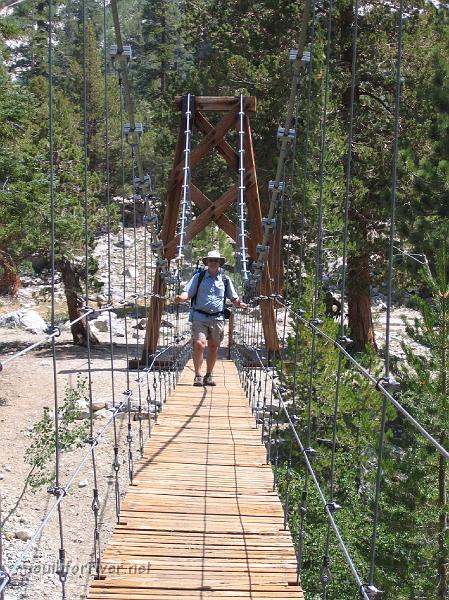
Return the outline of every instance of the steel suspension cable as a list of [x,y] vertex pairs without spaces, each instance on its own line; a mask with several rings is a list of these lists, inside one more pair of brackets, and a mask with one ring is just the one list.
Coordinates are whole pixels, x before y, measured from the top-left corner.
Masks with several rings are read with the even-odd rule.
[[[85,255],[85,307],[87,310],[89,303],[89,208],[88,159],[88,94],[87,87],[88,83],[87,60],[87,31],[86,0],[82,0],[83,57],[83,160],[84,182],[84,233]],[[92,491],[93,495],[91,506],[94,518],[94,558],[96,577],[100,578],[101,563],[100,565],[101,555],[99,517],[100,506],[98,490],[98,482],[95,451],[93,443],[94,437],[93,414],[93,402],[90,329],[89,318],[85,320],[88,375],[89,421],[90,436],[88,442],[93,446],[91,455],[92,461],[93,487]]]
[[253,285],[257,284],[261,276],[267,256],[267,247],[272,235],[272,230],[273,220],[275,216],[278,199],[280,193],[284,187],[284,183],[281,179],[284,168],[284,163],[288,154],[290,144],[292,139],[291,134],[296,136],[296,132],[291,132],[291,126],[297,93],[297,89],[300,81],[301,72],[304,66],[303,57],[310,15],[310,6],[311,2],[307,1],[304,5],[301,27],[296,51],[291,52],[290,57],[293,62],[292,77],[289,100],[288,105],[284,128],[279,131],[280,149],[275,179],[269,183],[270,201],[267,217],[263,222],[263,239],[257,253],[257,258],[254,268],[252,280]]
[[245,124],[244,97],[241,92],[239,99],[239,127],[238,131],[239,145],[238,155],[239,159],[238,172],[238,180],[239,234],[239,253],[241,275],[244,285],[248,279],[247,261],[246,232],[246,220],[245,211],[246,207],[245,200],[246,193],[245,178]]
[[190,93],[183,97],[182,102],[185,141],[184,150],[183,181],[181,191],[181,206],[180,229],[178,251],[176,259],[178,262],[178,268],[181,269],[185,255],[185,246],[190,242],[187,239],[188,226],[191,219],[190,185],[191,175],[190,163],[192,134],[192,120],[194,112],[194,98]]
[[123,123],[123,87],[122,78],[123,70],[118,70],[119,78],[120,104],[120,151],[121,173],[122,199],[122,254],[123,276],[122,283],[123,287],[125,343],[126,363],[126,383],[127,387],[124,393],[127,399],[127,434],[126,439],[128,447],[128,475],[130,484],[133,484],[134,472],[134,468],[132,444],[133,441],[131,419],[131,404],[132,392],[130,388],[129,357],[128,324],[127,316],[126,287],[126,262],[125,239],[125,185],[126,180],[125,171],[124,130]]
[[[395,381],[390,376],[390,329],[392,294],[393,278],[393,262],[396,206],[398,149],[399,137],[401,89],[402,44],[403,24],[403,0],[400,0],[398,15],[397,38],[396,78],[395,91],[394,129],[393,142],[391,188],[390,221],[388,275],[387,307],[386,322],[386,336],[385,367],[383,383],[392,389],[396,388]],[[384,395],[382,407],[377,463],[376,484],[374,506],[373,529],[371,543],[370,567],[368,581],[368,586],[375,588],[373,583],[374,577],[378,530],[382,475],[382,464],[385,436],[385,429],[387,405],[387,399]]]
[[[108,82],[108,62],[107,39],[107,7],[106,0],[103,0],[103,62],[104,80],[103,78],[104,92],[105,156],[104,173],[104,177],[107,212],[107,241],[108,245],[107,256],[108,274],[107,272],[108,288],[107,300],[110,307],[112,304],[111,233],[111,206],[110,183],[110,163],[109,140],[109,105]],[[118,524],[120,517],[120,488],[119,473],[120,469],[118,435],[116,417],[113,418],[113,435],[114,441],[113,452],[114,488],[116,521]],[[109,311],[109,338],[111,381],[111,388],[112,406],[114,410],[116,406],[115,387],[115,372],[113,336],[112,325],[112,315]]]
[[[359,0],[355,0],[353,25],[352,30],[352,55],[348,135],[346,166],[345,192],[344,203],[344,220],[342,240],[342,270],[341,293],[340,335],[339,342],[346,346],[351,342],[345,335],[344,323],[345,319],[345,300],[346,286],[349,208],[349,203],[351,188],[351,178],[352,156],[354,111],[357,55]],[[330,479],[329,485],[330,493],[329,505],[336,511],[341,508],[335,501],[335,480],[336,458],[337,422],[340,399],[340,389],[344,356],[340,350],[338,358],[333,415],[332,420],[332,435]],[[328,558],[331,540],[331,528],[329,522],[326,537],[325,556]],[[325,566],[328,570],[327,575],[331,578],[330,563]],[[323,600],[327,599],[327,586],[323,594]]]
[[[55,189],[54,166],[54,124],[53,101],[53,19],[52,0],[48,0],[48,93],[49,125],[49,183],[50,205],[50,250],[51,272],[51,330],[55,331],[55,296],[56,262],[55,257],[56,247],[55,224]],[[53,394],[54,400],[54,428],[55,450],[55,485],[48,490],[56,497],[62,497],[63,493],[60,486],[60,456],[61,450],[59,424],[59,415],[60,411],[58,393],[56,346],[55,337],[52,337],[51,351],[52,355]],[[59,557],[57,573],[61,586],[61,594],[62,600],[66,600],[66,586],[67,572],[65,562],[64,533],[61,504],[58,504]]]

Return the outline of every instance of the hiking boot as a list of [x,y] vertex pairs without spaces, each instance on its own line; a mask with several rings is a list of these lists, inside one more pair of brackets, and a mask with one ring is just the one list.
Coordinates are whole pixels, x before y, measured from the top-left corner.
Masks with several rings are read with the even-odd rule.
[[194,377],[194,381],[193,385],[199,387],[203,387],[203,378],[200,376],[202,375],[197,375]]
[[216,386],[216,382],[212,379],[212,375],[210,374],[206,374],[203,379],[203,385],[206,386]]

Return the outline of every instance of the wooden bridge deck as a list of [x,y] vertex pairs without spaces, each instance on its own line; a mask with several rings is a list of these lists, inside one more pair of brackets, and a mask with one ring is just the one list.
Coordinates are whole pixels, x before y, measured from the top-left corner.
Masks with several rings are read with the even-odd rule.
[[130,487],[122,504],[121,524],[117,525],[103,556],[104,580],[92,581],[87,598],[91,600],[158,600],[179,598],[183,600],[239,598],[280,600],[305,597],[296,582],[296,563],[290,533],[283,530],[283,511],[277,495],[272,489],[271,467],[265,464],[265,452],[232,361],[218,361],[215,371],[216,387],[199,388],[192,386],[193,377],[192,364],[188,364],[175,391],[171,396],[145,448],[145,453],[137,468],[134,485]]

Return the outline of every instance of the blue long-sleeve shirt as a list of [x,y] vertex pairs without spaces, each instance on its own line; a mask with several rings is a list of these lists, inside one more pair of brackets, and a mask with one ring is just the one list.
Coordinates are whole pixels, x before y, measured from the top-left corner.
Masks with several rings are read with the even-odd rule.
[[[209,313],[215,313],[223,311],[224,304],[225,284],[221,271],[218,271],[217,275],[213,277],[210,275],[207,269],[199,287],[198,284],[199,273],[196,273],[185,286],[183,291],[187,293],[190,299],[197,293],[195,307]],[[224,320],[224,314],[212,316],[206,315],[195,310],[191,320]],[[228,281],[227,292],[227,297],[232,301],[238,298],[233,282],[227,277]]]

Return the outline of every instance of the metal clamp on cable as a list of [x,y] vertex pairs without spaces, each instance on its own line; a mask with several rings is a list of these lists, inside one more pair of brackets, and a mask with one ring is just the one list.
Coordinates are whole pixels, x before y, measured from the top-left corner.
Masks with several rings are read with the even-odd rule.
[[132,146],[136,146],[140,144],[141,137],[143,133],[143,124],[137,121],[132,128],[131,123],[125,123],[123,126],[123,132],[127,143]]
[[329,567],[330,563],[330,559],[329,556],[324,556],[323,559],[323,565],[320,572],[320,580],[323,586],[323,588],[326,588],[329,584],[332,578],[332,575]]
[[121,53],[118,52],[118,48],[116,44],[112,44],[110,48],[110,56],[112,65],[114,70],[118,72],[124,68],[127,69],[129,64],[132,59],[132,49],[130,45],[124,45]]
[[88,444],[89,445],[93,448],[97,446],[98,444],[98,440],[95,438],[91,436],[88,437],[84,439],[84,443]]
[[151,251],[156,254],[157,253],[160,251],[163,251],[164,247],[164,243],[161,239],[150,244]]
[[262,226],[266,229],[271,230],[275,229],[276,225],[276,219],[274,218],[268,219],[270,218],[263,217],[262,220]]
[[58,567],[56,571],[57,574],[61,583],[64,584],[67,580],[68,569],[67,569],[65,561],[66,555],[65,556],[65,551],[62,547],[59,550],[59,562]]
[[380,387],[381,385],[387,392],[394,393],[400,390],[400,384],[394,377],[390,376],[388,377],[383,377],[379,378],[376,384],[376,390],[381,391]]
[[143,176],[143,180],[142,181],[141,177],[137,176],[134,178],[134,185],[136,188],[140,188],[142,191],[147,188],[151,187],[151,179],[150,175],[146,174]]
[[317,452],[314,448],[310,447],[308,447],[304,449],[304,451],[308,457],[314,457],[317,453]]
[[379,597],[379,596],[383,594],[383,591],[378,589],[375,585],[365,584],[361,586],[360,591],[360,595],[363,596],[363,593],[371,599],[374,599]]
[[277,182],[273,180],[270,180],[268,186],[268,190],[271,191],[284,191],[285,187],[285,182],[281,181]]
[[337,503],[334,501],[327,503],[326,506],[332,514],[333,513],[337,512],[342,509],[342,506]]
[[287,133],[285,127],[278,127],[277,134],[277,138],[279,142],[285,141],[291,144],[295,139],[296,137],[296,130],[294,129],[289,129]]
[[66,496],[67,492],[63,487],[57,486],[52,486],[54,487],[49,487],[47,490],[48,493],[56,497],[61,497]]
[[323,320],[317,317],[315,317],[309,321],[310,325],[317,327],[323,324],[324,322]]
[[142,222],[145,223],[150,223],[156,226],[158,225],[158,221],[159,221],[158,215],[154,214],[149,214],[151,215],[144,215],[142,218]]
[[353,340],[347,336],[342,335],[342,336],[337,337],[336,341],[341,347],[345,349],[353,344]]

